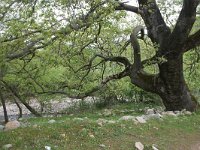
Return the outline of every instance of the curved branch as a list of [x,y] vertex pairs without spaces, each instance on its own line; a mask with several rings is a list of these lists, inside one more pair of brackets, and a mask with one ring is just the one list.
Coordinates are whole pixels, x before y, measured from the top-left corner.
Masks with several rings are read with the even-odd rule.
[[36,50],[47,47],[49,45],[57,39],[58,38],[57,36],[53,38],[46,43],[43,44],[43,45],[35,47],[34,46],[38,44],[36,43],[42,42],[40,41],[44,40],[44,38],[40,38],[34,41],[33,41],[24,48],[22,49],[20,53],[16,53],[8,55],[7,56],[6,58],[10,61],[11,60],[21,58],[26,56],[30,54],[34,54]]
[[134,54],[134,65],[136,70],[139,70],[140,69],[142,65],[141,64],[141,60],[140,47],[139,43],[137,38],[138,38],[137,36],[140,31],[141,33],[141,37],[143,40],[144,34],[144,27],[142,26],[138,26],[136,27],[135,27],[130,37],[132,48],[133,46]]
[[121,72],[113,75],[111,75],[107,77],[103,80],[102,81],[100,84],[101,85],[98,85],[95,87],[84,93],[81,93],[77,95],[71,95],[68,93],[64,91],[51,91],[35,92],[38,94],[61,94],[66,95],[70,98],[81,99],[85,98],[89,96],[93,96],[91,95],[98,91],[102,88],[109,82],[112,80],[116,80],[121,79],[127,76],[128,76],[129,70],[127,68],[125,69]]
[[127,68],[130,67],[131,64],[130,64],[129,60],[125,57],[120,56],[112,57],[106,57],[102,55],[98,54],[95,56],[102,58],[106,61],[110,61],[125,64],[123,65]]

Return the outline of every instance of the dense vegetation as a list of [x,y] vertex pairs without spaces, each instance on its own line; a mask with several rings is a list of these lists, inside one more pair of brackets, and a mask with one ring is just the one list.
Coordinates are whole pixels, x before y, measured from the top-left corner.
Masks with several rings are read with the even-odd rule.
[[[161,96],[167,109],[172,110],[177,110],[185,108],[192,111],[196,108],[191,101],[191,96],[187,95],[185,99],[188,103],[184,103],[179,98],[189,92],[182,76],[184,71],[185,79],[194,95],[198,97],[199,89],[199,52],[199,19],[196,15],[196,8],[199,4],[199,0],[183,0],[184,5],[180,13],[184,16],[179,18],[177,25],[174,20],[176,19],[180,10],[173,9],[182,5],[181,1],[174,1],[173,7],[167,8],[173,2],[167,2],[159,1],[157,6],[155,1],[139,0],[140,8],[134,7],[116,0],[92,0],[88,1],[84,0],[73,1],[65,0],[35,0],[31,1],[23,0],[3,0],[0,4],[0,60],[0,83],[1,89],[0,93],[1,101],[5,109],[5,100],[9,99],[16,102],[20,101],[25,105],[35,114],[39,116],[40,114],[30,107],[26,101],[31,97],[36,97],[41,101],[47,100],[52,96],[61,94],[69,97],[78,98],[84,98],[91,95],[109,99],[132,99],[141,100],[155,99],[153,94],[157,94]],[[150,73],[150,75],[134,73],[127,76],[127,70],[137,64],[136,49],[130,38],[133,29],[137,26],[143,24],[147,25],[148,35],[144,39],[139,41],[143,66],[136,67],[136,71],[141,70]],[[190,51],[184,54],[184,63],[181,63],[179,68],[171,68],[180,72],[176,79],[177,72],[169,77],[174,80],[168,82],[168,76],[168,72],[162,74],[160,70],[167,70],[168,63],[172,61],[179,62],[177,58],[170,58],[176,55],[174,52],[168,57],[165,50],[170,49],[176,50],[181,48],[170,47],[175,40],[181,42],[173,44],[187,47]],[[170,43],[166,38],[170,35],[158,37],[154,35],[153,30],[163,24],[159,24],[159,19],[164,25],[164,29],[170,29],[171,40],[176,37],[176,39]],[[166,81],[164,88],[167,92],[163,95],[159,92],[155,91],[162,83],[157,84],[157,75],[163,82]],[[139,75],[153,78],[155,82],[150,88],[145,85],[150,80],[141,79],[143,86],[135,81],[140,81]],[[171,82],[177,83],[180,78],[180,84],[170,92]],[[166,22],[159,15],[158,6]],[[122,79],[115,82],[110,80]],[[127,14],[127,10],[134,13]],[[139,37],[143,38],[142,31]],[[151,93],[147,93],[142,90],[150,91]],[[189,19],[183,19],[186,15]],[[198,18],[195,20],[189,20],[192,18]],[[138,10],[143,10],[143,14]],[[181,27],[178,25],[182,21]],[[184,64],[184,69],[180,68]],[[181,34],[178,32],[181,28]],[[184,44],[188,41],[188,45]],[[183,55],[181,51],[181,59]],[[171,99],[173,101],[168,104]],[[146,8],[148,12],[144,11]]]

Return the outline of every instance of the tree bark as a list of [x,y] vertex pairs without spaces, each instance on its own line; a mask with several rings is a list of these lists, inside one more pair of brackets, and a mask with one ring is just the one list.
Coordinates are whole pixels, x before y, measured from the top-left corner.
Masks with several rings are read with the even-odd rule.
[[4,114],[5,123],[7,123],[9,121],[6,107],[5,100],[1,91],[0,92],[0,97],[3,108]]
[[15,89],[9,85],[4,81],[2,81],[5,85],[8,90],[10,90],[10,91],[13,95],[15,97],[28,109],[31,113],[38,117],[41,117],[42,115],[29,105],[26,101],[22,99],[20,95],[17,93],[16,89]]
[[176,110],[180,110],[185,109],[191,111],[195,111],[198,105],[197,101],[195,99],[192,95],[188,88],[188,87],[184,79],[183,68],[183,56],[182,54],[174,58],[169,58],[166,62],[159,65],[160,73],[159,75],[162,81],[163,81],[163,85],[162,85],[160,90],[158,94],[159,94],[162,99],[164,104],[166,108],[166,110],[172,110],[172,111]]
[[18,119],[21,118],[22,118],[22,113],[23,115],[22,110],[22,109],[20,105],[14,97],[14,101],[17,106],[19,110],[19,114]]

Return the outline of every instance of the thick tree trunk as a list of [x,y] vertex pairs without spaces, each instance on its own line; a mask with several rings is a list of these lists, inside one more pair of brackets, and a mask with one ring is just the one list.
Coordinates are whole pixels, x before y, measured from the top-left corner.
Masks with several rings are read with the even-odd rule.
[[160,65],[159,64],[160,73],[160,77],[163,82],[163,86],[162,86],[160,91],[159,94],[162,99],[164,104],[166,108],[166,110],[180,110],[185,109],[190,111],[194,111],[197,107],[198,103],[196,102],[194,97],[191,94],[186,83],[185,83],[183,71],[183,56],[182,54],[174,58],[175,55],[167,60],[168,61],[164,63]]

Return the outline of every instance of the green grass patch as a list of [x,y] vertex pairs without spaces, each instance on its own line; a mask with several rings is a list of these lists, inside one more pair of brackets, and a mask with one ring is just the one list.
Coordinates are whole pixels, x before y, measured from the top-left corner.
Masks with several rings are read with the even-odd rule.
[[[110,108],[114,114],[106,117],[102,116],[104,109],[95,112],[85,111],[80,114],[75,114],[71,116],[66,115],[61,117],[45,118],[32,118],[21,121],[26,123],[30,126],[20,128],[10,131],[4,132],[0,132],[0,147],[6,144],[13,144],[13,150],[40,150],[45,149],[45,146],[50,146],[54,150],[96,150],[100,149],[117,150],[133,150],[135,141],[141,141],[146,147],[147,150],[152,144],[156,144],[160,150],[177,150],[175,149],[189,150],[193,145],[197,144],[200,137],[200,113],[198,112],[190,116],[166,117],[162,120],[151,120],[144,124],[135,124],[131,121],[117,121],[122,115],[140,115],[141,113],[140,109],[144,109],[144,106],[129,104],[125,104],[121,105],[117,105]],[[98,118],[103,118],[109,120],[114,120],[118,122],[112,124],[104,124],[102,127],[95,122]],[[78,117],[82,118],[86,117],[89,119],[79,120],[73,120]],[[47,123],[52,119],[56,120],[56,122],[52,124]],[[106,147],[102,149],[99,145],[103,143]],[[134,111],[128,111],[130,110],[136,110]]]

